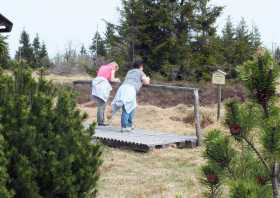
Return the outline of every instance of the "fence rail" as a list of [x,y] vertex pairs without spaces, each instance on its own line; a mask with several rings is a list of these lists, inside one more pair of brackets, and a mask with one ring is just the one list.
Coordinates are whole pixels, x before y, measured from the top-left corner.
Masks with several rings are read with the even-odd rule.
[[[189,87],[183,86],[173,85],[157,84],[151,84],[149,85],[145,85],[145,87],[160,88],[168,89],[179,90],[193,91],[199,88]],[[77,80],[73,82],[75,86],[76,83],[77,84],[91,84],[91,81],[89,80]],[[112,83],[115,84],[121,84],[119,83]]]

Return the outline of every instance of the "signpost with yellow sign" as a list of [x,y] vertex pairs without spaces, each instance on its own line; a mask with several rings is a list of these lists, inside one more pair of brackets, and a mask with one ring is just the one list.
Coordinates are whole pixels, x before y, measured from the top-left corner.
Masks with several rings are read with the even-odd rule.
[[226,73],[220,70],[218,70],[214,72],[212,76],[212,83],[215,85],[217,85],[217,97],[218,103],[217,116],[217,120],[221,119],[220,118],[220,113],[221,101],[222,97],[221,94],[222,90],[222,86],[225,85],[225,79]]

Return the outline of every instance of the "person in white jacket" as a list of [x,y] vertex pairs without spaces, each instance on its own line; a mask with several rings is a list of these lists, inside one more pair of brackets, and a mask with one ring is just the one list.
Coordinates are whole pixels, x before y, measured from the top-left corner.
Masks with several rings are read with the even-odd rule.
[[110,93],[112,89],[110,82],[120,82],[120,80],[119,79],[115,77],[115,75],[119,68],[118,64],[116,62],[112,62],[112,63],[106,65],[102,65],[99,69],[97,73],[97,77],[96,78],[92,80],[92,93],[91,91],[92,99],[96,102],[97,108],[97,122],[98,126],[105,126],[105,118],[104,113],[105,115],[106,106]]

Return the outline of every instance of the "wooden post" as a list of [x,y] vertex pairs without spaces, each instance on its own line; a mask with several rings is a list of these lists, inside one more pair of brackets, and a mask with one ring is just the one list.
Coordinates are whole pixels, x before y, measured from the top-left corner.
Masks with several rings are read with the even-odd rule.
[[217,114],[217,121],[219,121],[220,117],[220,113],[221,103],[222,95],[221,97],[222,85],[217,85],[217,93],[218,91],[217,96],[218,101]]
[[195,89],[193,93],[194,93],[194,109],[195,125],[196,130],[197,142],[197,146],[200,146],[201,144],[201,131],[200,120],[199,103],[199,98],[198,89]]

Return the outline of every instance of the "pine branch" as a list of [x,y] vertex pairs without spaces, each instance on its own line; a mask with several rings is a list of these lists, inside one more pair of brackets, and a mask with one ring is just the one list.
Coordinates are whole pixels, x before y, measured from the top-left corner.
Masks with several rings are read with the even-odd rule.
[[[229,175],[236,179],[237,179],[230,167],[231,166],[227,165],[223,168],[226,169],[228,171]],[[214,156],[209,153],[208,152],[208,156],[213,159],[214,159],[216,158]],[[218,164],[220,164],[215,160],[213,160]]]
[[243,138],[245,141],[252,149],[256,154],[263,164],[269,173],[270,171],[271,173],[271,171],[267,163],[261,155],[260,153],[256,148],[253,143],[249,141],[246,137],[243,137]]
[[228,172],[231,176],[232,177],[235,179],[237,179],[237,178],[233,172],[228,165],[227,167],[226,167]]

